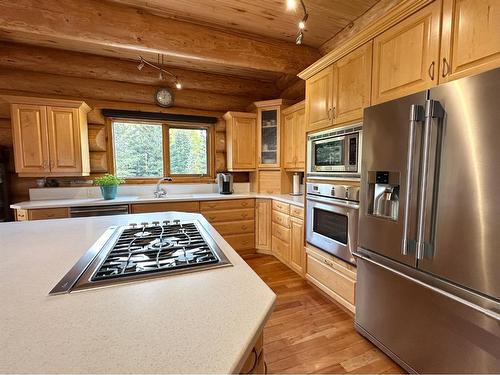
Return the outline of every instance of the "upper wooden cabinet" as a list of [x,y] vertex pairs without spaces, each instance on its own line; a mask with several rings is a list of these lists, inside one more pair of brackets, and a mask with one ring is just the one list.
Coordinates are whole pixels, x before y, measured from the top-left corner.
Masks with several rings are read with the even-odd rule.
[[22,177],[53,176],[88,176],[90,171],[87,121],[86,117],[90,109],[84,102],[79,101],[61,100],[37,98],[8,96],[1,97],[11,103],[11,114],[13,130],[14,155],[16,172]]
[[372,104],[376,104],[427,89],[437,84],[439,71],[440,20],[441,8],[441,1],[435,1],[384,32],[375,38],[373,44],[373,71]]
[[286,102],[282,99],[277,99],[275,100],[271,100],[255,102],[254,105],[257,110],[257,149],[258,167],[262,169],[275,169],[281,167],[281,134],[282,130],[281,123],[281,109],[285,107]]
[[443,82],[495,68],[500,66],[500,2],[496,0],[443,0],[443,19],[441,49],[441,64],[440,81]]
[[283,149],[283,165],[285,169],[303,171],[305,167],[305,155],[306,157],[305,142],[306,135],[305,126],[305,102],[301,102],[287,108],[282,111],[283,119],[284,136]]
[[230,171],[251,171],[256,169],[256,119],[257,115],[253,113],[235,112],[227,112],[224,116],[226,123],[227,162],[227,169]]
[[329,66],[306,81],[306,105],[305,109],[306,117],[306,131],[311,131],[327,127],[332,124],[333,85],[333,68]]
[[363,118],[363,108],[370,106],[371,82],[372,56],[372,40],[339,60],[333,64],[333,106],[332,115],[334,124],[339,124]]

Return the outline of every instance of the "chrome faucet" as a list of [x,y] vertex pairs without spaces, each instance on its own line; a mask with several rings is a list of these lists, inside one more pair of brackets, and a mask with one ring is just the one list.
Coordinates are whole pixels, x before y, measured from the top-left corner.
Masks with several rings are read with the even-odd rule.
[[154,197],[156,198],[160,198],[165,197],[167,193],[165,189],[161,187],[160,186],[162,182],[166,181],[171,182],[172,180],[172,178],[168,177],[163,177],[159,179],[156,185],[154,192]]

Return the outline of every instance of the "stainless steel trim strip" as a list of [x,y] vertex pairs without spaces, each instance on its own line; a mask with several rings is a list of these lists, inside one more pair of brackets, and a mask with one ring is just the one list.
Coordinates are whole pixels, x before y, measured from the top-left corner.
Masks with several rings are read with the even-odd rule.
[[411,204],[410,203],[412,192],[413,169],[415,145],[415,128],[417,122],[422,122],[424,118],[424,110],[422,106],[418,105],[412,105],[410,109],[410,117],[409,126],[408,143],[407,164],[406,187],[403,220],[403,229],[401,251],[402,255],[408,255],[408,236],[409,230],[410,208]]
[[116,237],[118,227],[114,226],[108,228],[91,247],[53,288],[48,294],[51,295],[69,293],[74,286],[92,262],[97,256],[101,250],[111,239]]
[[423,136],[422,165],[422,174],[420,180],[419,188],[418,211],[417,240],[417,260],[423,260],[425,253],[425,243],[424,239],[425,233],[425,225],[427,190],[428,173],[429,169],[430,155],[431,129],[433,118],[443,118],[444,112],[439,102],[432,100],[427,100],[426,103]]
[[128,212],[128,205],[122,205],[118,206],[114,205],[112,206],[96,206],[74,207],[70,207],[70,213],[78,213],[99,212],[110,212],[114,211],[118,212],[119,211]]
[[359,204],[353,202],[349,202],[334,198],[330,198],[315,196],[307,195],[306,199],[308,200],[317,202],[330,204],[351,209],[359,209]]
[[354,256],[384,269],[419,285],[460,303],[461,303],[483,314],[500,322],[500,314],[477,305],[457,296],[435,287],[427,284],[419,280],[387,266],[380,263],[356,251],[357,252],[352,252]]

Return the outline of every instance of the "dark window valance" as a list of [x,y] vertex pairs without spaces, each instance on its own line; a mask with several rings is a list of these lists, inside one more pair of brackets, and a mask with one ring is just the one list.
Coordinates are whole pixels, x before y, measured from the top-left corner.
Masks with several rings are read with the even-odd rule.
[[102,113],[104,117],[117,118],[131,119],[154,120],[177,122],[192,123],[196,123],[215,124],[219,120],[215,117],[203,116],[188,115],[178,114],[173,114],[154,112],[132,111],[126,110],[106,109],[102,109]]

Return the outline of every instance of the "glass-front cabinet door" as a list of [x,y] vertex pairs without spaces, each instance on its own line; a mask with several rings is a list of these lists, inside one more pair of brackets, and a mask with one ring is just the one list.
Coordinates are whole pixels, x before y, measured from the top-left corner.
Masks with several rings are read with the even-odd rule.
[[257,109],[258,121],[258,143],[257,141],[258,149],[257,153],[258,159],[258,167],[262,169],[276,169],[281,167],[281,162],[280,157],[281,153],[280,149],[281,145],[281,111],[285,106],[285,101],[282,99],[276,99],[274,100],[262,101],[253,103]]
[[259,167],[279,167],[279,109],[271,109],[269,110],[262,110],[260,118],[260,152]]

